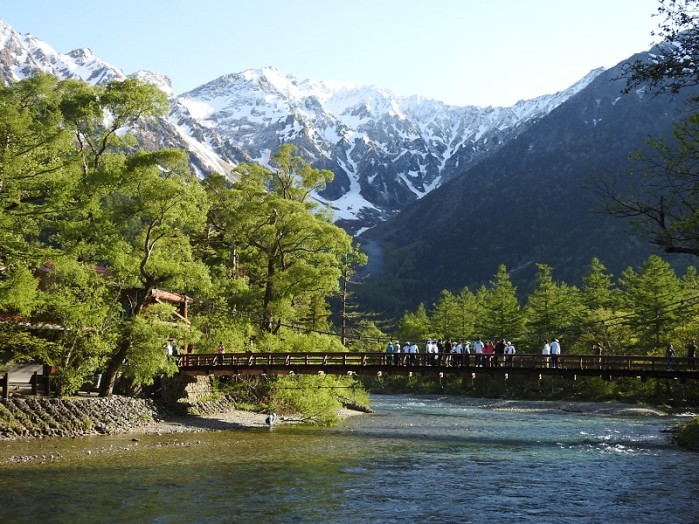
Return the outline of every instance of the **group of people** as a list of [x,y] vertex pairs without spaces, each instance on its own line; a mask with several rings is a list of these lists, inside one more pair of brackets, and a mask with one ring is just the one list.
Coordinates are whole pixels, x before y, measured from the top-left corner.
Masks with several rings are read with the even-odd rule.
[[177,356],[181,353],[177,342],[172,339],[168,339],[166,343],[162,346],[168,356]]
[[561,364],[560,362],[561,348],[560,341],[555,337],[550,343],[547,338],[544,342],[542,350],[542,355],[544,355],[543,363],[544,367],[559,368]]
[[[696,366],[695,362],[697,350],[697,346],[696,341],[693,339],[689,340],[686,346],[687,356],[687,369],[692,370],[696,370]],[[668,363],[668,367],[674,368],[677,364],[676,357],[676,353],[673,344],[669,344],[666,350],[666,356]]]
[[496,342],[490,341],[484,342],[480,336],[475,342],[447,339],[427,339],[422,358],[418,356],[421,352],[417,344],[407,341],[402,347],[399,341],[389,341],[386,347],[387,361],[389,365],[413,366],[419,363],[429,366],[466,367],[470,366],[471,353],[475,355],[475,365],[479,367],[496,367],[501,366],[510,367],[516,351],[512,342],[501,339]]

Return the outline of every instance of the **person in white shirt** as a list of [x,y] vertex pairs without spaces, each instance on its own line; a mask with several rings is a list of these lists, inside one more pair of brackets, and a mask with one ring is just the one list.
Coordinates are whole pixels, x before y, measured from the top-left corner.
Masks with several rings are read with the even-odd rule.
[[549,360],[550,360],[549,356],[551,352],[550,349],[550,345],[548,339],[546,339],[544,343],[544,345],[542,349],[542,355],[544,355],[544,357],[542,360],[544,368],[545,367],[549,367]]
[[476,355],[475,360],[475,364],[477,367],[482,366],[483,360],[482,354],[483,352],[484,344],[480,336],[474,343],[474,351]]
[[460,367],[462,364],[462,360],[463,348],[460,339],[453,348],[451,352],[455,355],[452,360],[452,364],[457,367]]
[[469,367],[470,365],[470,361],[471,345],[468,341],[464,343],[463,347],[463,351],[462,360],[465,367]]
[[432,362],[433,347],[431,339],[427,339],[425,347],[425,365],[429,366]]
[[433,365],[438,365],[438,358],[439,348],[437,342],[433,339],[430,346],[431,347],[430,364]]
[[511,341],[506,342],[505,353],[505,366],[508,367],[512,367],[513,357],[516,353],[516,352],[515,348]]
[[559,357],[561,353],[561,348],[558,339],[554,339],[550,344],[551,364],[552,368],[559,368]]
[[414,343],[410,345],[409,350],[409,365],[413,366],[416,364],[417,356],[417,355],[419,351],[417,346],[418,345]]

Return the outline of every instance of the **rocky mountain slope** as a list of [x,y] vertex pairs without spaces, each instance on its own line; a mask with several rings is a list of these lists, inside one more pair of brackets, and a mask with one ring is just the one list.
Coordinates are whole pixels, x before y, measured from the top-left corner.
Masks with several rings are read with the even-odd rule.
[[[670,137],[673,123],[686,108],[679,97],[657,96],[643,89],[624,95],[620,94],[625,84],[619,66],[599,75],[583,90],[559,106],[490,156],[457,177],[444,184],[394,218],[367,232],[365,240],[374,251],[383,252],[385,263],[361,292],[363,301],[379,311],[400,314],[408,304],[431,303],[443,288],[457,292],[466,286],[473,291],[492,280],[500,264],[506,265],[514,282],[525,292],[531,291],[535,283],[536,263],[553,266],[555,279],[577,285],[593,257],[598,257],[616,277],[628,266],[638,267],[652,253],[661,254],[644,238],[635,237],[629,223],[602,213],[592,191],[596,177],[619,173],[630,167],[628,154],[643,147],[647,137]],[[680,267],[689,261],[676,257],[672,260]]]
[[[139,129],[143,143],[179,147],[189,151],[193,170],[203,178],[213,171],[229,174],[237,163],[254,161],[268,166],[271,155],[284,143],[296,144],[301,154],[318,167],[330,169],[336,175],[334,180],[317,198],[333,208],[337,223],[352,232],[374,225],[397,213],[498,150],[566,100],[586,87],[602,70],[595,70],[566,91],[519,102],[512,107],[456,107],[418,97],[401,98],[382,88],[342,85],[308,80],[302,81],[269,67],[220,77],[187,93],[176,96],[166,76],[142,70],[131,75],[156,84],[171,98],[171,114],[156,125]],[[97,84],[127,77],[120,69],[99,59],[87,48],[62,54],[32,35],[22,35],[0,20],[0,80],[6,83],[19,80],[38,71],[50,72],[61,78],[74,78]]]

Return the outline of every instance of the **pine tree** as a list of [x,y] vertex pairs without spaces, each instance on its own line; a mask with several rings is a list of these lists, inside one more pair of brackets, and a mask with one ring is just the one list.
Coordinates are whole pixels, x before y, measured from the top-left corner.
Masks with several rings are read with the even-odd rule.
[[506,266],[500,265],[495,275],[495,280],[490,282],[491,286],[488,290],[483,301],[483,318],[481,328],[485,336],[494,338],[515,339],[521,336],[523,329],[523,314],[516,295],[516,288],[510,280]]
[[538,270],[538,287],[528,298],[526,309],[526,323],[530,341],[536,343],[538,347],[544,339],[558,338],[567,335],[575,335],[579,333],[578,326],[582,319],[582,307],[580,293],[577,289],[564,283],[559,284],[553,281],[551,267],[544,264],[537,264]]
[[623,298],[625,309],[630,313],[628,324],[639,337],[637,344],[638,348],[646,352],[660,351],[667,341],[672,330],[678,326],[680,321],[679,308],[681,296],[680,282],[669,264],[655,254],[647,259],[639,271],[629,268],[624,271],[620,279],[620,283],[623,289]]

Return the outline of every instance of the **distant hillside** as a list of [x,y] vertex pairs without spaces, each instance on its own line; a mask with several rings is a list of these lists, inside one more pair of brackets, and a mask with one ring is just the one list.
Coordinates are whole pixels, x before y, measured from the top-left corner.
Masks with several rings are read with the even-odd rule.
[[620,73],[618,67],[599,75],[592,83],[490,157],[435,190],[394,218],[364,234],[374,250],[383,246],[385,261],[379,276],[373,278],[358,292],[362,302],[373,309],[396,315],[424,300],[429,306],[443,288],[457,291],[466,286],[473,290],[492,279],[499,264],[505,264],[512,273],[512,279],[525,292],[533,287],[537,262],[552,265],[557,280],[578,284],[593,256],[598,256],[615,276],[630,265],[637,266],[654,251],[647,239],[639,239],[629,233],[630,223],[598,213],[589,185],[595,174],[617,172],[629,166],[628,155],[649,136],[669,136],[673,122],[684,107],[682,101],[639,91],[622,97],[623,80],[614,80]]

